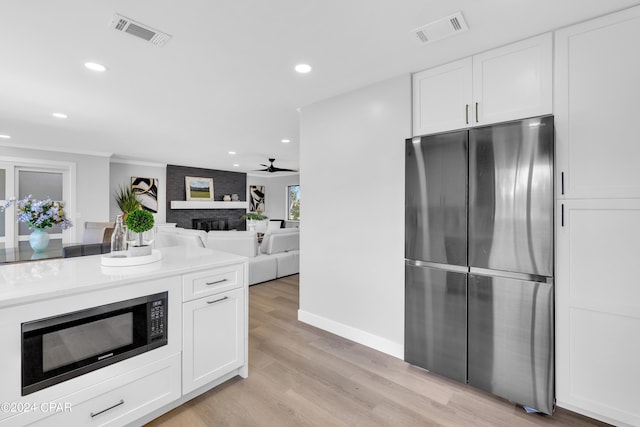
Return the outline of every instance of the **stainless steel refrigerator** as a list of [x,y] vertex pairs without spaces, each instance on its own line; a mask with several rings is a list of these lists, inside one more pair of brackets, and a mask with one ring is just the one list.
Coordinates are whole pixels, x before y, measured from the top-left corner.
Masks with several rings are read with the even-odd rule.
[[536,118],[410,139],[406,143],[405,276],[405,360],[433,372],[487,391],[548,414],[554,410],[554,352],[553,215],[554,145],[553,116]]

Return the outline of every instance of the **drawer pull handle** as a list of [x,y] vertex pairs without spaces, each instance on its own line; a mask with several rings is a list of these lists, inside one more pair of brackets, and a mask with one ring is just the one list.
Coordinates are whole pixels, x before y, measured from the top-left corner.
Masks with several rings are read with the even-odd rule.
[[206,286],[207,284],[208,286],[220,283],[224,283],[223,282],[227,281],[226,277],[225,279],[218,280],[213,282],[206,282]]
[[124,404],[124,400],[121,399],[119,402],[112,406],[100,411],[95,413],[91,412],[90,415],[93,418],[99,415],[108,411]]
[[217,300],[211,301],[207,301],[207,304],[212,304],[223,301],[228,299],[228,296],[226,296]]

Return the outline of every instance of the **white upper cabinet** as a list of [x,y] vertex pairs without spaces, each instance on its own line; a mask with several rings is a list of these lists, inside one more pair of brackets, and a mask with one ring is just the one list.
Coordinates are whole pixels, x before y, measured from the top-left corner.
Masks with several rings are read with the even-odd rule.
[[564,178],[564,189],[560,179],[557,194],[567,198],[640,198],[640,147],[636,120],[640,117],[640,56],[637,45],[640,35],[640,7],[631,9],[586,22],[556,32],[555,77],[556,88],[555,93],[556,135],[558,175]]
[[472,58],[467,58],[438,67],[420,72],[413,75],[413,122],[414,136],[428,134],[448,130],[464,128],[471,123],[472,81]]
[[473,93],[474,125],[481,125],[543,115],[552,113],[552,75],[553,41],[551,32],[473,56]]
[[426,70],[413,75],[413,132],[415,136],[530,117],[552,113],[552,50],[552,34],[548,33],[441,66]]

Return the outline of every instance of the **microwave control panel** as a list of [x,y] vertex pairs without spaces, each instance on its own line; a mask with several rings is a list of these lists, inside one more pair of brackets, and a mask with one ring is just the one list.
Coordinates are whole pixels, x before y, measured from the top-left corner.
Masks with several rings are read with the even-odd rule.
[[165,328],[166,324],[165,319],[165,308],[164,304],[165,300],[157,300],[151,302],[150,317],[150,322],[151,328],[150,338],[152,339],[163,336],[165,332]]

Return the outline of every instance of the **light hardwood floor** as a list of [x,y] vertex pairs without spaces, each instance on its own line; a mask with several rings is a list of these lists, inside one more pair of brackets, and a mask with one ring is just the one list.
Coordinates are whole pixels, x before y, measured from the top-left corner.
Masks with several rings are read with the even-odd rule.
[[235,378],[179,407],[150,423],[148,427],[203,426],[414,426],[575,426],[606,425],[559,408],[553,417],[525,413],[514,404],[416,368],[400,360],[297,321],[299,279],[297,275],[249,287],[249,377],[243,380]]

